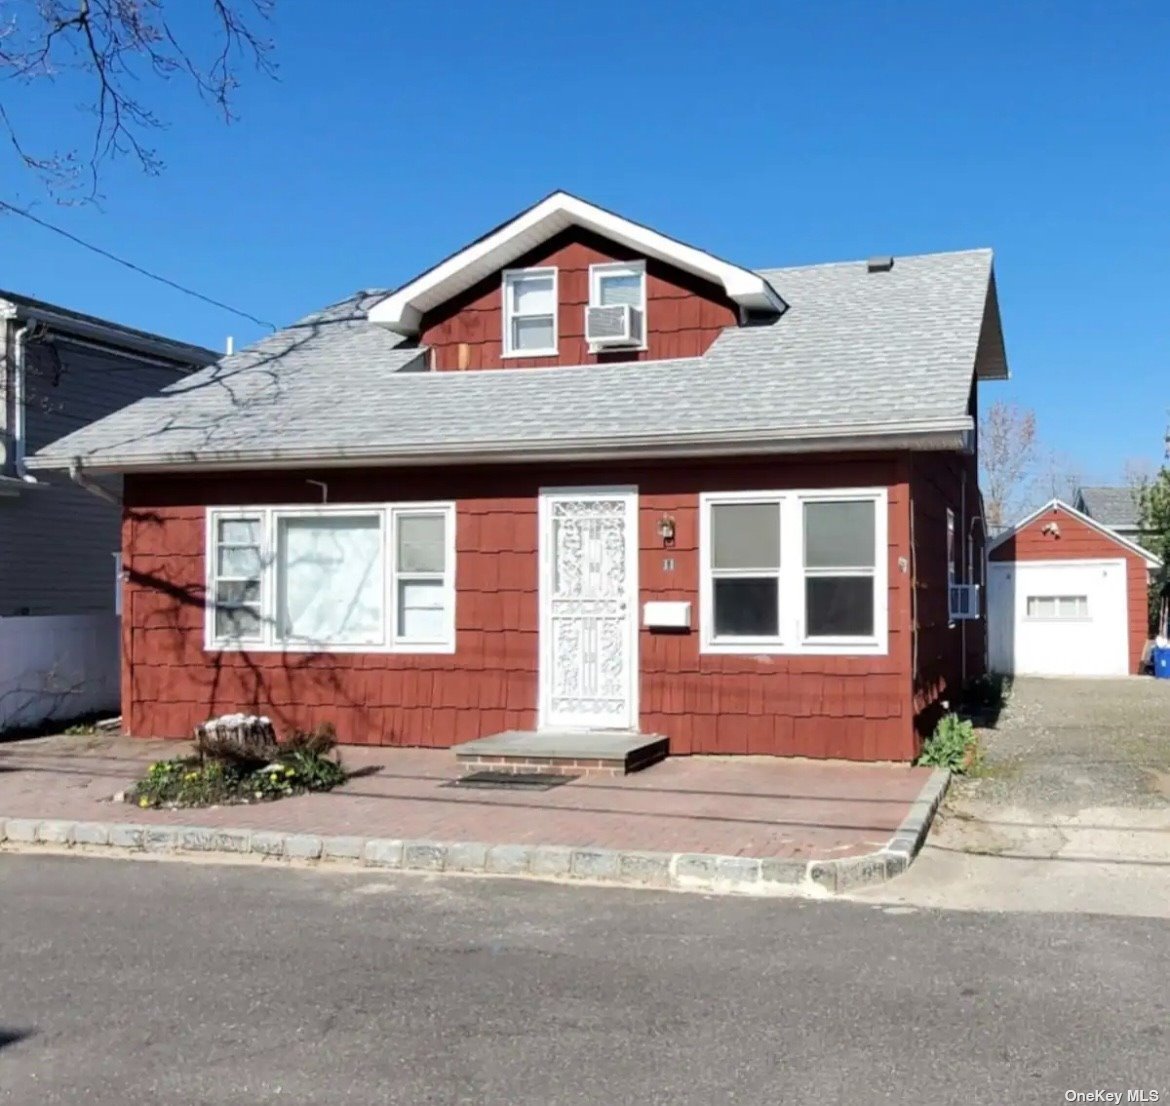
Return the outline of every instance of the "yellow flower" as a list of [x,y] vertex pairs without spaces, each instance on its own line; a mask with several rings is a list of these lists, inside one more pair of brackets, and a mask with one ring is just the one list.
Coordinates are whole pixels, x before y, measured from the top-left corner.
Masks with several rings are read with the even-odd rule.
[[145,797],[141,797],[138,801],[139,808],[145,808],[149,806],[149,799]]

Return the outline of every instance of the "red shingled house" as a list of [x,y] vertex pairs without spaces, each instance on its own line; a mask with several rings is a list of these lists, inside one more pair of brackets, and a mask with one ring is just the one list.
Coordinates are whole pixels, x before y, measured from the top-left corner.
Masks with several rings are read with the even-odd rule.
[[911,759],[945,698],[984,669],[983,533],[976,473],[977,383],[1008,376],[989,250],[762,270],[747,269],[568,195],[557,192],[392,292],[362,292],[39,452],[30,468],[69,469],[81,483],[124,478],[123,710],[130,733],[181,737],[209,715],[234,709],[269,713],[282,727],[331,720],[345,742],[448,746],[506,731],[525,731],[532,749],[563,734],[664,735],[672,753],[755,753],[860,759]]

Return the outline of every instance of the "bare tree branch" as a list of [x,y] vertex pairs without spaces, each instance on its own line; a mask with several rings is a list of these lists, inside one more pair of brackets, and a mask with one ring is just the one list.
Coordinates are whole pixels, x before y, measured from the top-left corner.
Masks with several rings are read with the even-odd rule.
[[[179,0],[0,0],[0,130],[21,165],[39,177],[53,195],[72,195],[87,185],[86,199],[96,198],[101,165],[120,156],[131,157],[149,175],[161,172],[164,164],[146,137],[166,124],[149,105],[143,78],[166,81],[184,75],[228,123],[236,118],[233,105],[241,67],[248,64],[265,76],[275,77],[271,42],[258,30],[270,16],[276,0],[203,0],[209,25],[203,37],[197,32],[182,40],[167,17],[167,7],[176,12]],[[69,73],[80,77],[89,90],[85,104],[96,120],[88,150],[39,151],[22,137],[15,104]]]
[[1035,413],[998,400],[990,406],[980,419],[979,438],[979,457],[988,526],[992,533],[1013,521],[1020,508],[1035,466],[1037,446]]

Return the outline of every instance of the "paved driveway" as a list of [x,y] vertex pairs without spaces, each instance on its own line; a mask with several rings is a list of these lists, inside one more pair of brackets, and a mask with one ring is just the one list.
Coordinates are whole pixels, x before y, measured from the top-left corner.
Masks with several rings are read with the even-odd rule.
[[954,783],[932,841],[936,846],[1003,855],[1118,860],[1140,863],[1170,863],[1170,682],[1150,679],[1020,679],[995,727],[983,731],[985,759],[980,773]]

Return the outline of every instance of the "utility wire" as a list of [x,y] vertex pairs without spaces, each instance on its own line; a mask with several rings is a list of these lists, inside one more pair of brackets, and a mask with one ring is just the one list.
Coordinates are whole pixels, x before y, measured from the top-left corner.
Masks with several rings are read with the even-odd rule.
[[21,216],[46,229],[98,255],[115,262],[139,274],[206,303],[275,331],[277,327],[272,323],[189,288],[90,243],[56,225],[49,223],[28,211],[0,199],[0,208]]

